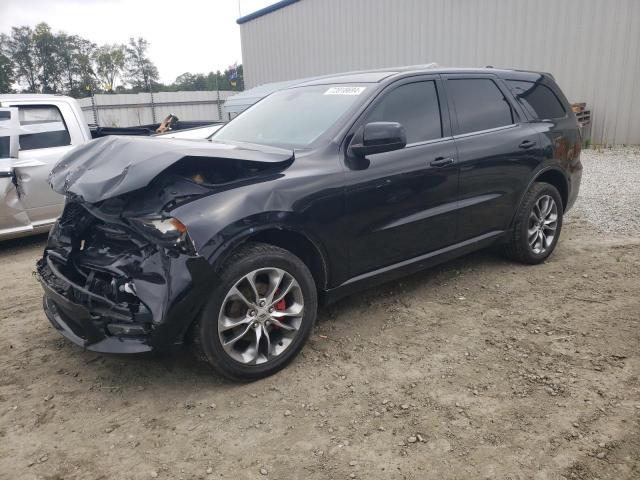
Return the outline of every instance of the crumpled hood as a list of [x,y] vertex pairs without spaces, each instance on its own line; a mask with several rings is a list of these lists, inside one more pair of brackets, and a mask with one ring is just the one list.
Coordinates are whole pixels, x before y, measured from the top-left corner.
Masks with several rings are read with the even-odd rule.
[[54,167],[49,177],[49,182],[54,191],[63,195],[69,193],[77,195],[87,202],[93,203],[117,196],[145,187],[158,175],[173,164],[186,157],[201,157],[203,162],[214,162],[218,159],[229,159],[254,162],[281,163],[292,161],[294,155],[292,151],[274,147],[260,146],[240,146],[210,142],[206,140],[189,140],[110,136],[92,141],[71,151]]

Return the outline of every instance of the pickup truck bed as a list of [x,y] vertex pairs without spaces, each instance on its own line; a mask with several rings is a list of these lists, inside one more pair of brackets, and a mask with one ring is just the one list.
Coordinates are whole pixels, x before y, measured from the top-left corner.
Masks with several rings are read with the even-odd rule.
[[[98,138],[115,135],[124,136],[148,136],[156,134],[156,131],[161,124],[156,122],[155,124],[151,124],[132,127],[106,127],[93,125],[89,125],[92,138]],[[178,121],[172,125],[171,131],[177,131],[205,126],[223,122],[200,121]]]

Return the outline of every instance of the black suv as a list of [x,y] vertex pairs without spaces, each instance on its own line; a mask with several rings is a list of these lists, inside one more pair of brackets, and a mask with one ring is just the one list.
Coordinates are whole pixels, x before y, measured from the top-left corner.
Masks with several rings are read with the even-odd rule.
[[270,94],[204,141],[105,137],[73,151],[56,166],[49,179],[55,191],[66,194],[65,211],[53,229],[37,271],[45,291],[44,308],[52,324],[68,339],[92,351],[125,353],[167,349],[191,339],[199,355],[222,375],[235,379],[257,379],[282,369],[300,350],[312,331],[319,302],[330,302],[357,289],[392,279],[499,242],[511,258],[531,265],[545,261],[557,244],[564,214],[576,200],[581,176],[581,138],[577,122],[565,97],[549,74],[499,69],[437,69],[409,67],[380,71],[356,72],[313,80]]

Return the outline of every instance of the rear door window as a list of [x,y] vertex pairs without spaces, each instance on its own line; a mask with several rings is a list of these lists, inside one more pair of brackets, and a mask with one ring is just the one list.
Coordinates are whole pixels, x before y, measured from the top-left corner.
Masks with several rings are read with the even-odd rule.
[[3,158],[9,158],[10,156],[10,137],[6,136],[4,137],[0,137],[0,159]]
[[63,146],[70,145],[71,141],[69,132],[58,108],[54,106],[19,106],[19,118],[21,129],[30,132],[19,135],[20,151]]
[[535,114],[538,119],[548,119],[561,118],[565,116],[566,112],[560,101],[550,88],[539,83],[515,80],[507,80],[507,83],[517,98],[530,109],[531,113]]
[[447,79],[447,91],[453,100],[458,122],[458,134],[487,130],[513,124],[514,120],[512,108],[496,84],[491,79],[474,79]]
[[367,116],[367,123],[380,121],[391,122],[397,122],[403,125],[406,131],[408,144],[437,139],[442,137],[442,126],[439,102],[436,87],[434,81],[421,81],[417,82],[401,85],[385,95],[379,103],[378,102]]

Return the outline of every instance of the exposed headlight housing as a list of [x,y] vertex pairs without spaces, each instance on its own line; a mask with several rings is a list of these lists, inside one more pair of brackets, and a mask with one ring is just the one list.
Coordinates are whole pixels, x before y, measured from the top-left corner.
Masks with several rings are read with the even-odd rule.
[[137,226],[139,231],[159,244],[165,247],[174,247],[188,252],[193,253],[194,248],[185,225],[177,219],[172,217],[140,217],[132,219],[132,223]]

